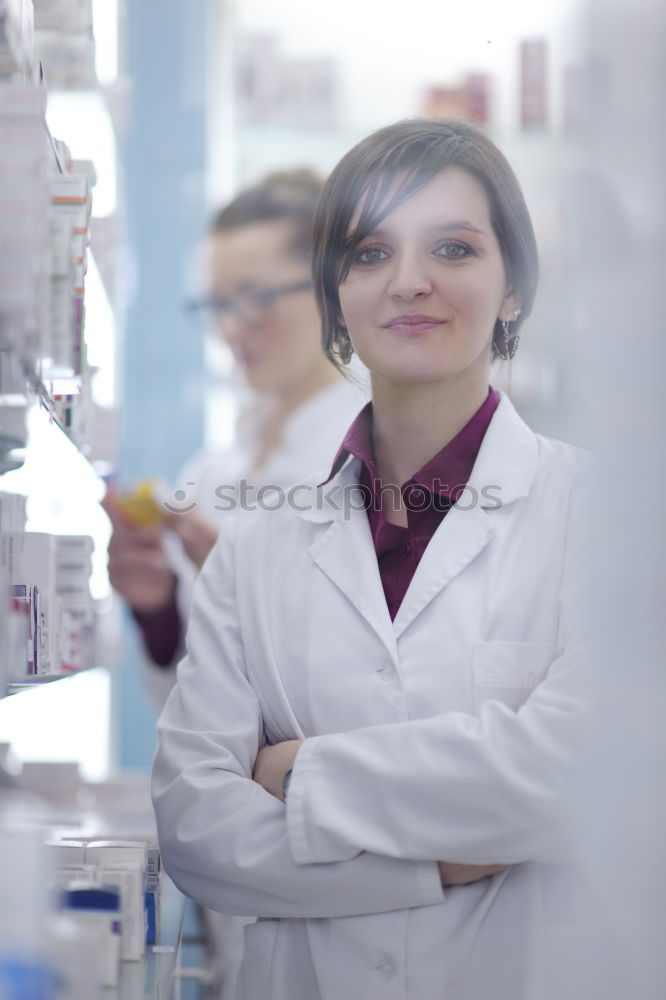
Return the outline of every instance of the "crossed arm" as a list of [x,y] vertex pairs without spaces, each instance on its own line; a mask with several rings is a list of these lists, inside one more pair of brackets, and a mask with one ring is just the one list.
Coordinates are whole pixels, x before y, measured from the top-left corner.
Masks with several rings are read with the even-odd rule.
[[[262,750],[263,730],[260,703],[247,675],[233,583],[235,570],[231,540],[218,545],[198,579],[189,637],[190,654],[179,667],[179,679],[159,723],[160,741],[154,769],[153,794],[165,867],[184,892],[216,910],[258,916],[328,917],[380,912],[443,902],[442,885],[483,877],[475,868],[493,871],[529,860],[548,860],[550,845],[558,842],[562,792],[579,760],[569,726],[577,714],[568,679],[575,664],[575,654],[564,655],[518,715],[499,702],[486,702],[480,718],[456,713],[292,741]],[[282,776],[293,765],[287,810],[281,800]],[[434,859],[443,855],[468,870],[464,872]]]
[[[303,740],[288,740],[272,746],[266,746],[260,750],[254,766],[253,779],[267,791],[279,800],[284,801],[283,790],[285,777],[292,769]],[[508,865],[474,865],[437,861],[442,886],[468,884],[504,871]]]

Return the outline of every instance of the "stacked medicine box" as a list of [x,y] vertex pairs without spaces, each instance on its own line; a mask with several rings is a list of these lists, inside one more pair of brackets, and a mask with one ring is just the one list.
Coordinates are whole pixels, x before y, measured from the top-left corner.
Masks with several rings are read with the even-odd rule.
[[0,577],[9,588],[10,602],[4,612],[8,619],[8,634],[12,637],[13,647],[6,681],[22,682],[32,678],[67,674],[92,665],[94,620],[94,603],[90,593],[92,539],[88,536],[51,535],[47,533],[3,530],[0,534]]
[[[160,895],[159,889],[160,863],[158,848],[153,844],[136,840],[70,840],[52,841],[49,847],[53,869],[53,882],[58,891],[65,894],[75,889],[113,888],[118,892],[120,900],[120,938],[117,961],[139,961],[144,957],[146,944],[154,944],[159,936]],[[101,946],[100,962],[108,985],[113,985],[108,967],[108,941],[107,947]]]

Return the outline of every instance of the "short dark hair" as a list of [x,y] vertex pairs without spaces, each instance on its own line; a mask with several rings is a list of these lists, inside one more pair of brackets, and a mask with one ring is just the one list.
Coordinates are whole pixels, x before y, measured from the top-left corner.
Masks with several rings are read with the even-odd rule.
[[214,215],[209,227],[209,234],[216,235],[257,223],[283,221],[293,226],[294,237],[291,248],[297,256],[311,259],[314,222],[317,204],[324,184],[323,178],[307,167],[292,170],[272,172],[257,183],[244,189],[225,206]]
[[[445,167],[457,166],[469,172],[482,184],[488,196],[493,227],[499,243],[508,277],[521,309],[520,318],[511,326],[514,333],[531,311],[538,279],[538,253],[532,224],[519,183],[508,161],[490,139],[476,127],[462,120],[449,119],[435,120],[414,119],[399,122],[376,131],[352,148],[336,166],[325,185],[320,200],[314,230],[313,280],[322,319],[323,348],[335,365],[349,340],[341,315],[338,287],[348,274],[354,252],[363,238],[398,205],[426,184]],[[350,222],[362,197],[363,207],[355,231],[349,235]],[[493,345],[502,334],[498,320],[493,335]]]

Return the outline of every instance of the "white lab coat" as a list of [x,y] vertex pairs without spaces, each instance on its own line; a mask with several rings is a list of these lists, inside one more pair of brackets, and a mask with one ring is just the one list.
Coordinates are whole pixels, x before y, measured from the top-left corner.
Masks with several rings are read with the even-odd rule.
[[[577,449],[533,434],[503,395],[482,444],[469,483],[479,493],[491,485],[502,506],[461,503],[447,514],[426,550],[393,623],[387,610],[366,513],[333,509],[344,491],[352,497],[360,463],[351,458],[336,475],[337,497],[325,486],[317,509],[245,515],[214,549],[197,582],[186,656],[161,720],[152,787],[165,868],[182,889],[213,909],[267,918],[247,926],[239,1000],[545,1000],[552,985],[549,964],[558,950],[557,930],[571,921],[560,891],[566,857],[566,791],[578,763],[582,711],[576,679],[584,657],[578,614],[578,535],[572,508],[585,458]],[[286,806],[250,780],[259,747],[290,738],[305,738],[296,760]],[[442,891],[435,860],[512,865],[501,875]]]

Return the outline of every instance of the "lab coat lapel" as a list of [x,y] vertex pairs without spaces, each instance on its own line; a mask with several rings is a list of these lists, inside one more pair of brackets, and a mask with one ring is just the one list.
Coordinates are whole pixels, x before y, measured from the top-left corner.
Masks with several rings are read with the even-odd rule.
[[357,492],[359,461],[350,460],[335,476],[333,485],[338,487],[331,502],[322,504],[322,509],[304,514],[304,519],[321,522],[322,528],[309,548],[311,558],[345,596],[356,610],[372,628],[384,644],[395,663],[398,657],[396,640],[387,606],[366,511],[361,508],[361,492]]
[[446,516],[429,543],[412,579],[393,623],[395,635],[397,639],[437,594],[483,550],[491,538],[492,528],[486,512],[480,509],[464,510],[453,507]]
[[[512,504],[528,493],[536,471],[538,452],[536,437],[518,415],[506,395],[502,393],[499,404],[483,441],[469,481],[469,489],[461,499],[461,506],[454,506],[448,513],[430,541],[420,562],[393,623],[397,639],[441,590],[473,561],[491,540],[493,532],[492,518],[499,508]],[[492,490],[489,498],[488,487]]]

